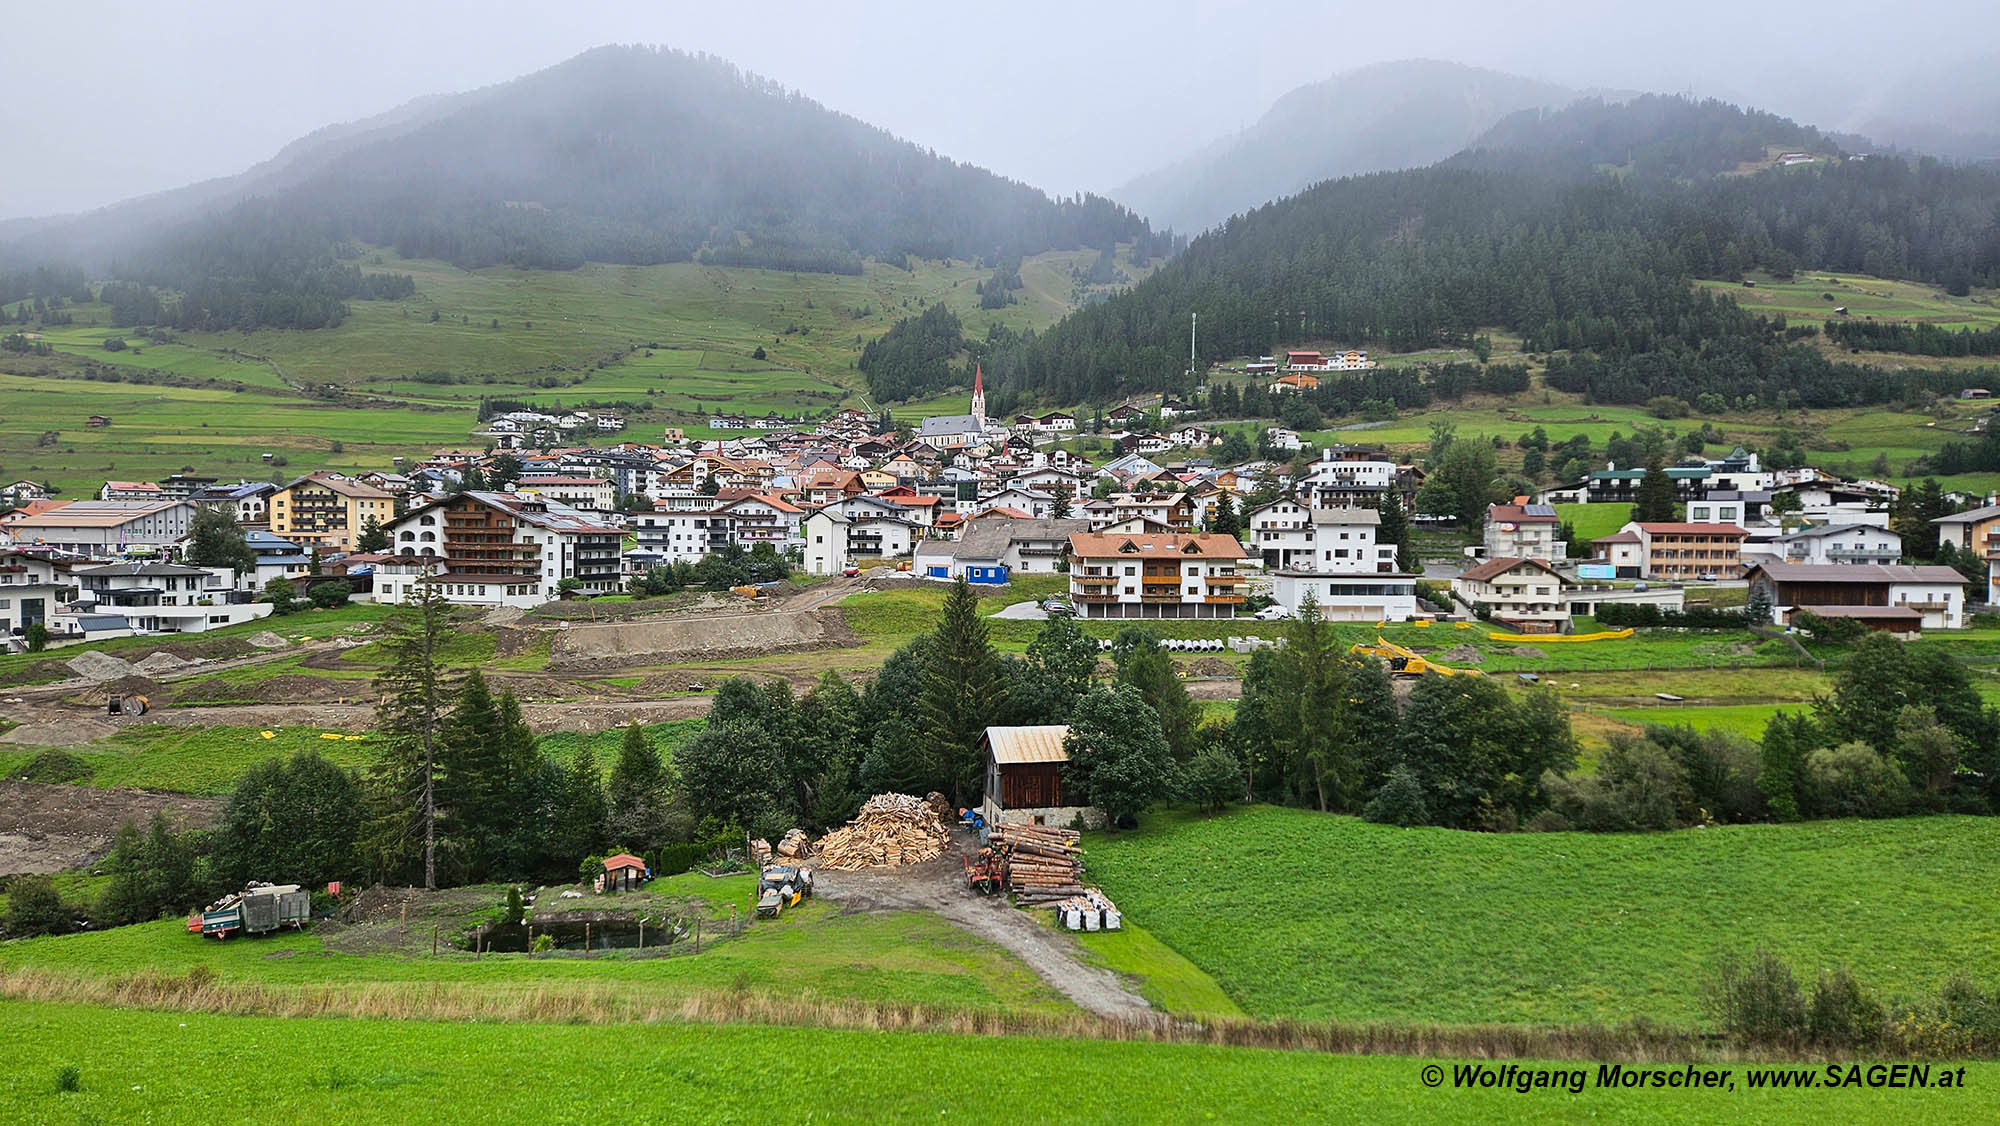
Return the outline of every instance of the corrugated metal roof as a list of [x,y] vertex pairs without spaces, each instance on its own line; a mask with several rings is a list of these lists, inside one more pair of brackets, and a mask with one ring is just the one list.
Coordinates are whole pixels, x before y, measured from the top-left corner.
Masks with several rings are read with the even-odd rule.
[[1012,727],[987,727],[986,736],[994,761],[998,763],[1040,763],[1069,761],[1064,744],[1070,728],[1066,725],[1039,725]]

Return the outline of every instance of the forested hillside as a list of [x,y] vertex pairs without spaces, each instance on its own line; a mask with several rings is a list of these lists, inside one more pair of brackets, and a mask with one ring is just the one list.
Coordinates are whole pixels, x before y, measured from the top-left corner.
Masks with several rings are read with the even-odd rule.
[[[157,319],[185,329],[264,325],[310,329],[338,323],[346,300],[400,289],[401,281],[369,275],[356,247],[374,244],[468,268],[502,264],[541,269],[569,269],[588,261],[647,264],[689,260],[805,271],[859,273],[863,258],[1010,258],[1050,250],[1140,242],[1161,253],[1173,246],[1127,210],[1097,196],[1053,200],[1037,189],[943,157],[709,57],[656,49],[604,47],[481,95],[435,118],[343,151],[296,184],[163,232],[149,244],[119,247],[122,279],[181,293],[164,300]],[[60,260],[66,246],[45,237],[32,244],[33,254]]]
[[[982,357],[998,410],[1028,399],[1076,403],[1172,382],[1192,311],[1200,316],[1200,354],[1211,360],[1315,340],[1400,351],[1468,341],[1479,328],[1501,328],[1520,335],[1530,352],[1562,352],[1549,365],[1552,385],[1614,402],[1706,394],[1817,406],[1883,401],[1954,377],[1937,373],[1893,373],[1830,361],[1794,341],[1817,326],[1784,326],[1690,285],[1694,278],[1734,278],[1753,268],[1784,276],[1803,266],[1938,283],[1952,293],[2000,281],[2000,171],[1885,158],[1838,160],[1742,174],[1712,175],[1769,146],[1827,147],[1809,129],[1718,103],[1642,98],[1622,107],[1589,102],[1558,113],[1512,118],[1467,154],[1431,168],[1334,181],[1251,213],[1197,239],[1176,260],[1130,291],[1072,315],[1043,334],[993,341]],[[1321,391],[1335,409],[1340,380]]]

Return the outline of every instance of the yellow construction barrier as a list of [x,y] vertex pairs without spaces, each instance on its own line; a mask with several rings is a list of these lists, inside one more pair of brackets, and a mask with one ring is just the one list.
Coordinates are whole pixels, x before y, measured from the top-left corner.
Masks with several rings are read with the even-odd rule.
[[1519,634],[1515,633],[1489,632],[1489,639],[1498,642],[1525,642],[1537,644],[1558,643],[1577,643],[1630,638],[1636,632],[1630,628],[1579,635]]

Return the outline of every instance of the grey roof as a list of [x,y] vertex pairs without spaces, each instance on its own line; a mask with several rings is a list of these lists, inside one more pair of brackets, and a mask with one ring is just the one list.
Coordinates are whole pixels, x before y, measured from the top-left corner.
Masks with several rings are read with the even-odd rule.
[[1090,521],[1079,519],[1056,520],[1022,519],[986,519],[978,521],[961,536],[950,553],[956,558],[985,559],[999,559],[1015,542],[1023,540],[1066,540],[1070,535],[1090,531]]
[[1884,583],[1918,583],[1967,585],[1969,581],[1953,567],[1932,565],[1833,564],[1800,564],[1765,562],[1752,567],[1781,582]]
[[935,416],[922,419],[918,432],[919,437],[937,437],[984,432],[982,420],[969,415]]
[[74,573],[81,576],[108,576],[177,577],[204,576],[208,573],[201,568],[155,562],[137,562],[78,569]]
[[2000,517],[2000,506],[1986,506],[1933,520],[1933,524],[1946,524],[1969,523]]

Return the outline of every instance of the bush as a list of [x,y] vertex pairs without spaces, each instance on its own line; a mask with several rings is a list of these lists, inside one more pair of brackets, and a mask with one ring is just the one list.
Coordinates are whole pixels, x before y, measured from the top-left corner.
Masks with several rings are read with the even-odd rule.
[[1423,795],[1421,783],[1415,771],[1406,764],[1399,764],[1390,771],[1384,784],[1365,808],[1363,815],[1367,821],[1404,827],[1430,825],[1430,814]]
[[1865,743],[1849,742],[1836,747],[1816,749],[1807,756],[1806,766],[1810,789],[1819,815],[1829,817],[1891,817],[1903,812],[1909,805],[1911,794],[1908,781],[1901,771]]
[[1823,973],[1815,984],[1808,1012],[1808,1032],[1811,1042],[1819,1047],[1849,1049],[1872,1047],[1881,1040],[1886,1018],[1882,1005],[1870,996],[1845,966],[1838,966],[1831,971]]
[[46,875],[25,875],[13,878],[9,887],[4,929],[7,934],[18,937],[28,937],[64,933],[71,929],[71,916],[51,878]]
[[352,591],[351,585],[344,580],[316,583],[307,591],[309,601],[315,606],[322,609],[331,609],[348,604]]
[[1798,983],[1787,964],[1768,949],[1761,948],[1748,961],[1728,958],[1718,964],[1705,987],[1706,999],[1719,1027],[1736,1043],[1743,1046],[1785,1047],[1802,1043],[1810,1027],[1810,1011]]

